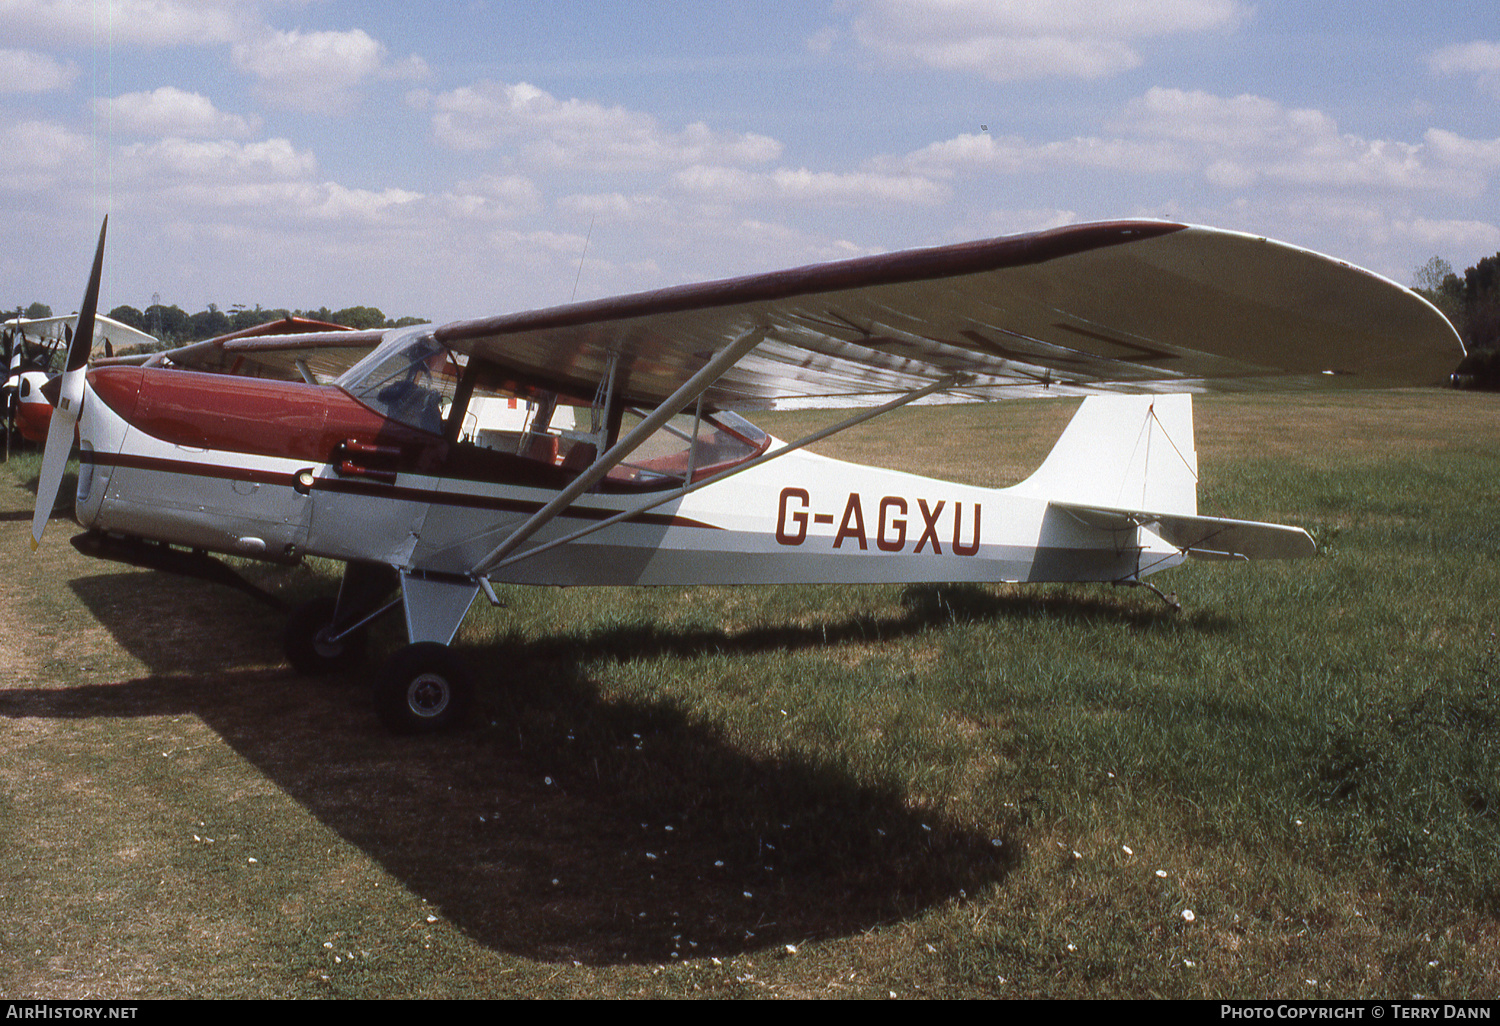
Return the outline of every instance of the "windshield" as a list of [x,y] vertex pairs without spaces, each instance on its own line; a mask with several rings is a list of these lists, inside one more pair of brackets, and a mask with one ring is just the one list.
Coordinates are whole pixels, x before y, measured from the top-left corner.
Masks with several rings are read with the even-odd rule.
[[423,331],[412,337],[396,340],[393,346],[381,345],[338,379],[337,384],[361,402],[385,416],[426,432],[442,434],[444,420],[456,391],[460,369],[451,352]]

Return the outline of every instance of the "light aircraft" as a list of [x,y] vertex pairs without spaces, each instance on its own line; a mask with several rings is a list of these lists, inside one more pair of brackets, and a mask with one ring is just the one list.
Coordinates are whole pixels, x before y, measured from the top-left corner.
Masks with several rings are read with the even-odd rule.
[[[1026,235],[878,256],[437,326],[226,340],[208,364],[247,357],[282,371],[257,378],[163,366],[87,366],[86,346],[70,351],[44,458],[32,542],[40,541],[78,423],[81,455],[76,505],[83,552],[191,572],[215,553],[292,563],[310,554],[346,563],[339,594],[291,616],[286,655],[299,672],[329,672],[358,660],[373,619],[400,610],[408,642],[381,671],[374,692],[380,716],[397,731],[433,731],[461,717],[472,696],[470,670],[448,647],[477,595],[498,604],[493,583],[576,585],[879,582],[1109,582],[1135,584],[1190,557],[1230,560],[1311,556],[1315,545],[1303,529],[1198,514],[1191,394],[1213,390],[1317,389],[1441,383],[1463,351],[1453,327],[1423,298],[1368,271],[1266,238],[1173,223],[1136,221],[1079,225]],[[1087,396],[1039,470],[1010,489],[973,487],[822,458],[804,446],[914,401],[966,402],[1039,395]],[[790,404],[861,407],[843,422],[791,444],[769,437],[740,414]],[[101,230],[78,336],[96,309],[105,232]],[[332,384],[303,371],[311,357],[348,362]]]
[[[259,361],[240,355],[227,355],[224,343],[278,334],[345,333],[353,330],[336,324],[290,315],[168,352],[142,352],[127,356],[114,356],[114,349],[129,346],[156,348],[158,339],[107,317],[96,315],[94,352],[105,354],[91,361],[92,365],[196,366],[201,369],[255,376],[294,376],[298,368],[311,375],[306,360]],[[12,376],[6,387],[15,394],[16,432],[30,441],[45,442],[61,375],[49,369],[57,348],[67,348],[77,314],[64,317],[6,322],[6,330],[14,333]],[[358,348],[327,347],[330,353],[360,352],[369,348],[369,342]],[[346,357],[337,367],[344,370],[354,360]],[[5,345],[12,346],[9,334]]]
[[[53,405],[43,389],[58,376],[49,368],[55,353],[70,346],[79,315],[75,314],[44,318],[12,318],[2,324],[4,361],[8,369],[5,385],[6,425],[28,440],[39,443],[45,441]],[[155,338],[109,317],[95,315],[91,350],[112,355],[114,350],[128,346],[156,344]]]
[[[211,372],[306,381],[315,384],[330,380],[346,369],[383,337],[384,331],[362,332],[338,324],[288,314],[283,317],[182,347],[141,356],[92,361],[95,366],[134,364],[153,367],[174,366]],[[301,335],[296,349],[289,351],[275,336]],[[313,345],[309,340],[326,339],[323,345]],[[256,347],[266,346],[266,353],[261,355]],[[271,340],[263,344],[252,339]]]

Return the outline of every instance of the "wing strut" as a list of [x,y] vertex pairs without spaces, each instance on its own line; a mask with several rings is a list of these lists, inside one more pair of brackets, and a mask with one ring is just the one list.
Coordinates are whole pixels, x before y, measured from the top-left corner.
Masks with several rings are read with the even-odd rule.
[[[697,490],[763,464],[935,393],[961,385],[968,375],[950,375],[918,390],[910,392],[880,406],[863,411],[830,427],[822,429],[795,442],[785,444],[752,459],[654,498],[650,501],[587,526],[567,535],[504,558],[486,560],[474,572],[478,574],[486,574],[570,543],[665,504],[680,499]],[[498,604],[486,578],[481,577],[481,584],[493,604]],[[691,479],[691,466],[687,476]]]
[[470,577],[481,577],[602,479],[669,420],[707,389],[760,343],[770,332],[770,327],[756,327],[742,334],[717,354],[642,421],[553,499],[524,522],[470,571]]

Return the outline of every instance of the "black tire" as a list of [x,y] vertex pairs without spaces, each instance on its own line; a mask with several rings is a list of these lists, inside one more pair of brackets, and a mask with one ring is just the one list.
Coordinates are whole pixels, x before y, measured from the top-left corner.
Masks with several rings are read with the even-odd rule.
[[284,638],[284,651],[293,668],[304,675],[329,675],[358,665],[364,661],[367,634],[362,628],[337,642],[327,641],[327,634],[332,626],[337,602],[333,597],[314,599],[298,608],[288,618]]
[[400,734],[434,733],[453,727],[466,717],[472,701],[473,690],[470,672],[460,657],[445,645],[435,642],[423,642],[410,645],[395,654],[378,679],[374,695],[377,713],[389,729]]

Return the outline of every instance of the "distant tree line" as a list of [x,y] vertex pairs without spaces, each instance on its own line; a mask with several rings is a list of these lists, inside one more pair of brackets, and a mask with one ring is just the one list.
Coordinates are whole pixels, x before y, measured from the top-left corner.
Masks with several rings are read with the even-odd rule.
[[14,305],[0,309],[0,320],[8,321],[13,318],[34,319],[45,319],[54,316],[51,307],[46,304],[38,302],[34,302],[27,306]]
[[[204,340],[292,316],[318,320],[358,329],[391,328],[426,323],[425,319],[412,317],[390,320],[378,307],[358,306],[332,311],[325,307],[315,310],[264,309],[258,305],[252,309],[237,305],[226,313],[213,303],[205,310],[190,315],[175,305],[158,305],[149,306],[145,311],[126,305],[116,307],[107,314],[111,318],[155,337],[160,348],[168,348]],[[48,305],[36,302],[25,308],[11,307],[24,319],[50,318],[54,314]]]
[[164,346],[175,346],[204,340],[293,316],[318,320],[358,329],[401,327],[426,322],[419,318],[389,319],[376,307],[360,306],[331,311],[326,307],[314,310],[265,309],[257,305],[254,309],[238,305],[226,313],[213,303],[204,310],[190,315],[177,306],[152,305],[144,311],[128,306],[120,306],[108,312],[111,318],[154,336]]
[[1455,371],[1454,382],[1458,387],[1494,390],[1500,390],[1500,253],[1482,259],[1459,276],[1447,261],[1435,256],[1415,272],[1413,288],[1439,308],[1461,334],[1467,354]]

